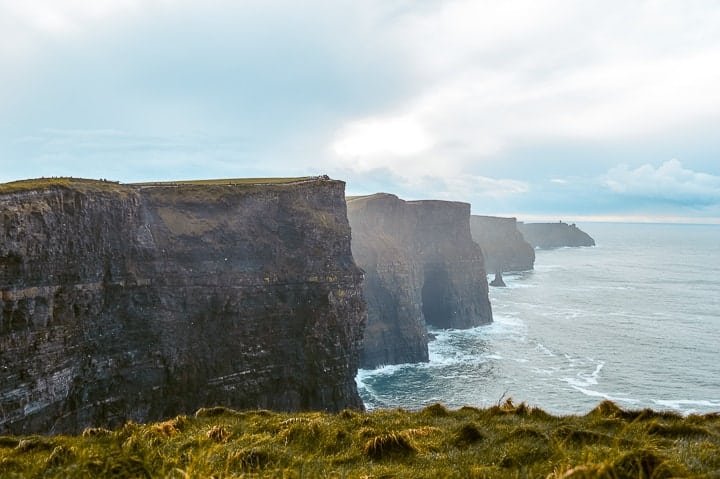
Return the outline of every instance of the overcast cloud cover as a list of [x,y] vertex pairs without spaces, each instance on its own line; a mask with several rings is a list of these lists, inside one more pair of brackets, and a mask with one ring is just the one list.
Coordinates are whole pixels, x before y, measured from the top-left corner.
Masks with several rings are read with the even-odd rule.
[[475,213],[516,215],[523,219],[558,219],[615,218],[720,222],[720,3],[715,0],[640,1],[512,0],[325,0],[285,1],[205,0],[0,0],[0,182],[39,176],[76,176],[135,181],[201,178],[326,174],[347,181],[349,194],[389,191],[408,199],[437,198],[471,202]]

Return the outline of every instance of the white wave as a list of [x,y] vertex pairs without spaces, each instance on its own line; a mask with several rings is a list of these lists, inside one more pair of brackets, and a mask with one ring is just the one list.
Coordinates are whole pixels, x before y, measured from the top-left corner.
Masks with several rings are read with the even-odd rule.
[[356,376],[356,383],[358,380],[363,381],[367,378],[378,376],[391,376],[402,370],[407,368],[416,366],[418,364],[412,363],[401,363],[403,364],[382,365],[374,369],[358,369],[358,372]]
[[565,378],[561,379],[565,382],[576,388],[584,388],[598,384],[598,380],[600,373],[603,368],[605,364],[602,360],[597,365],[595,369],[592,373],[588,374],[581,372],[577,373],[575,377]]
[[449,367],[459,365],[476,365],[484,363],[490,360],[497,360],[504,359],[500,356],[491,354],[476,354],[464,352],[452,346],[448,346],[444,348],[431,348],[429,351],[429,362],[425,363],[418,363],[411,366],[422,369],[427,368],[431,369]]
[[689,406],[695,406],[711,408],[720,408],[720,401],[714,400],[692,400],[687,399],[683,400],[652,400],[652,402],[663,407],[667,407],[678,410],[685,410]]
[[547,369],[537,368],[532,368],[532,371],[537,374],[543,376],[551,376],[555,374],[557,370],[554,368]]
[[539,285],[529,283],[513,282],[509,282],[511,283],[507,283],[507,288],[512,289],[520,289],[533,288],[537,288],[538,286]]
[[358,393],[362,396],[367,395],[371,397],[371,401],[363,401],[366,408],[370,410],[378,406],[372,406],[376,404],[379,405],[383,403],[381,399],[380,394],[364,381],[367,377],[367,375],[363,375],[360,371],[364,370],[359,370],[355,378],[356,385],[358,390]]
[[573,385],[572,387],[587,396],[592,397],[597,397],[606,399],[615,402],[621,402],[633,404],[637,404],[641,402],[636,399],[625,397],[613,395]]
[[527,330],[527,325],[524,320],[517,316],[504,314],[495,314],[493,323],[490,324],[484,327],[483,333],[494,336],[499,335],[507,335],[524,336]]
[[548,356],[554,357],[557,355],[556,354],[542,344],[538,342],[537,341],[535,349],[543,353]]
[[534,270],[537,271],[541,272],[550,271],[555,271],[560,270],[565,268],[562,265],[558,264],[537,264],[537,262],[534,266]]

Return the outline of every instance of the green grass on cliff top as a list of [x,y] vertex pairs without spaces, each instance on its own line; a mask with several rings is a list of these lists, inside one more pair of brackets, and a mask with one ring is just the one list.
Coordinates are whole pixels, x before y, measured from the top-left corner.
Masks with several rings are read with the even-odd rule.
[[22,180],[0,184],[0,194],[11,193],[33,190],[39,190],[54,187],[63,187],[80,190],[84,192],[93,191],[99,192],[106,191],[125,191],[126,186],[165,186],[188,185],[252,185],[275,184],[289,184],[313,180],[319,177],[306,177],[268,178],[242,178],[174,181],[133,183],[124,184],[114,181],[64,177],[42,178]]
[[676,414],[650,411],[625,411],[607,401],[585,416],[554,417],[538,409],[508,402],[487,409],[465,408],[451,411],[438,404],[420,411],[380,410],[367,413],[344,411],[337,414],[315,413],[275,413],[261,410],[241,412],[220,408],[202,409],[193,416],[180,416],[168,421],[144,425],[129,422],[117,430],[87,429],[80,437],[56,436],[0,437],[0,477],[58,477],[281,478],[494,478],[538,477],[543,478],[629,478],[720,477],[720,414],[682,417]]
[[127,189],[118,182],[113,181],[63,177],[53,177],[51,178],[42,178],[22,180],[0,184],[0,194],[7,194],[35,190],[41,190],[56,187],[61,187],[78,190],[84,192],[123,192]]
[[309,176],[305,177],[267,178],[243,178],[221,179],[193,180],[154,182],[132,183],[131,186],[163,186],[186,185],[251,185],[274,184],[287,184],[308,181],[317,179],[317,177]]

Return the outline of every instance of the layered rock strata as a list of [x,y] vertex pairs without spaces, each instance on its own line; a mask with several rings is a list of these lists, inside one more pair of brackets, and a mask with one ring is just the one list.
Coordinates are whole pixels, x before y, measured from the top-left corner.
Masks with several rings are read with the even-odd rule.
[[354,383],[366,313],[361,287],[362,274],[352,259],[343,183],[319,177],[260,184],[244,181],[191,184],[122,185],[84,180],[43,181],[0,186],[0,433],[76,433],[88,426],[116,426],[127,420],[142,421],[154,420],[210,405],[288,410],[363,408]]
[[481,250],[472,240],[469,227],[470,208],[468,204],[443,201],[404,201],[391,194],[377,194],[348,199],[348,216],[352,230],[352,248],[356,262],[365,272],[364,292],[368,306],[368,319],[361,356],[361,367],[370,368],[380,365],[428,361],[428,340],[426,324],[440,328],[466,328],[492,322],[492,314],[488,296],[488,287]]
[[595,242],[592,237],[580,229],[574,224],[568,224],[561,221],[557,223],[528,223],[518,222],[518,228],[525,239],[535,248],[547,249],[551,248],[568,247],[595,246]]
[[485,259],[486,270],[490,273],[533,270],[535,255],[534,249],[524,238],[518,229],[516,218],[511,218],[489,216],[471,215],[470,220],[470,227],[473,240],[482,248]]

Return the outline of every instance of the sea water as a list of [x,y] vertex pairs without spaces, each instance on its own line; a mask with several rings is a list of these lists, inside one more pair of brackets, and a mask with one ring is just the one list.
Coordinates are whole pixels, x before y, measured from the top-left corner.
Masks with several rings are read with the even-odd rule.
[[495,322],[468,330],[431,330],[437,338],[429,344],[430,362],[387,366],[372,370],[359,370],[356,380],[367,409],[400,407],[413,410],[439,401],[452,408],[467,405],[486,407],[505,401],[509,397],[555,414],[584,414],[606,398],[627,409],[671,410],[686,414],[720,411],[720,226],[690,225],[587,223],[579,226],[596,240],[596,247],[537,250],[534,271],[503,275],[508,287],[489,289]]

